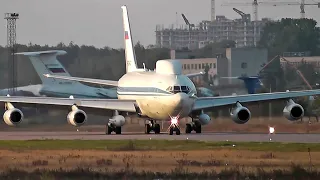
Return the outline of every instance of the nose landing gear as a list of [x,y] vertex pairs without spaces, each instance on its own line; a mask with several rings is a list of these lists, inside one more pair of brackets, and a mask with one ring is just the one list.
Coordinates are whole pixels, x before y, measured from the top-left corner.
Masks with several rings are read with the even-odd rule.
[[176,124],[172,124],[169,128],[169,135],[173,135],[174,130],[176,134],[176,135],[180,135],[180,127]]
[[176,134],[176,135],[180,135],[180,127],[178,123],[179,123],[178,121],[178,117],[171,117],[171,125],[169,127],[169,135],[173,135],[174,130]]

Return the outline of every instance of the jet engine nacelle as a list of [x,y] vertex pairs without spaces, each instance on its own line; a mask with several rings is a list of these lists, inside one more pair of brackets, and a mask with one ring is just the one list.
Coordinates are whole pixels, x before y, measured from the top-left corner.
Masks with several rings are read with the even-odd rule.
[[78,109],[75,109],[73,110],[68,114],[67,119],[68,123],[74,126],[81,126],[86,123],[87,119],[87,117],[86,113],[82,110]]
[[291,121],[295,121],[300,119],[302,119],[300,118],[304,116],[304,109],[301,105],[296,103],[291,99],[287,102],[287,104],[283,110],[283,114],[287,119]]
[[203,125],[207,125],[210,121],[211,119],[209,115],[203,113],[199,115],[199,120],[202,126]]
[[24,118],[24,116],[21,110],[20,110],[16,108],[13,108],[8,110],[4,113],[3,118],[5,123],[10,126],[16,126],[22,122]]
[[117,115],[113,116],[110,120],[109,118],[109,123],[111,123],[118,127],[120,127],[124,125],[126,121],[124,116],[120,115]]
[[235,108],[232,109],[230,113],[232,119],[235,123],[240,124],[244,124],[249,121],[251,117],[251,113],[248,108],[247,108],[243,106],[239,103],[237,103]]

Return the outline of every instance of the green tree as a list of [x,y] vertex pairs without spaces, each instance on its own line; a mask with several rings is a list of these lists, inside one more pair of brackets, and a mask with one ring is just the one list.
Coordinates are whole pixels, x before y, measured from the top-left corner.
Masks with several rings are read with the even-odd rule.
[[318,26],[316,28],[317,22],[312,19],[298,19],[284,18],[279,21],[271,22],[267,23],[263,30],[258,46],[267,48],[269,52],[269,56],[272,57],[276,55],[280,55],[284,52],[297,52],[310,51],[312,55],[320,55],[319,46],[318,48],[320,35]]
[[208,65],[206,65],[204,69],[203,80],[205,83],[209,83],[209,73],[208,75],[209,69],[210,69]]

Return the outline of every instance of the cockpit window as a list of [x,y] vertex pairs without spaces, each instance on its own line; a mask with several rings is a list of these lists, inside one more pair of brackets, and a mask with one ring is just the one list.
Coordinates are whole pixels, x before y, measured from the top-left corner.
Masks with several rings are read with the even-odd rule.
[[174,92],[175,94],[181,92],[180,86],[174,86]]
[[183,92],[187,94],[190,92],[190,88],[187,86],[172,86],[174,87],[171,86],[167,88],[167,92],[168,91],[175,94],[181,92]]
[[187,94],[189,93],[189,88],[186,86],[181,86],[181,91]]

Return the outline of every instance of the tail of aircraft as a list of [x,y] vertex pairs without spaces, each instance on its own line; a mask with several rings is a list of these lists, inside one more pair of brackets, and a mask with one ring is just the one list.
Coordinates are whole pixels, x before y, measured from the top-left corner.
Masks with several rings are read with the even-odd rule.
[[237,77],[222,77],[220,78],[231,79],[238,79],[243,81],[247,90],[248,94],[255,94],[256,92],[256,88],[257,90],[260,86],[261,88],[262,82],[260,81],[261,77],[257,76],[248,76],[250,77],[243,76],[239,76]]
[[71,76],[68,72],[63,66],[57,59],[56,56],[65,54],[68,52],[61,50],[50,50],[48,51],[27,52],[14,53],[17,55],[24,55],[28,57],[31,61],[32,64],[34,68],[41,80],[43,85],[51,85],[55,84],[60,85],[71,85],[82,84],[78,82],[59,79],[50,78],[46,78],[43,74],[49,74],[65,76]]
[[262,84],[260,80],[260,77],[254,76],[250,77],[240,77],[237,79],[243,80],[247,89],[249,95],[250,94],[254,94],[256,93],[256,89],[257,89],[262,86],[260,85]]
[[133,44],[131,33],[130,23],[129,20],[127,8],[126,6],[122,6],[123,16],[124,35],[125,50],[126,66],[126,73],[135,71],[138,69],[137,66],[136,57]]

